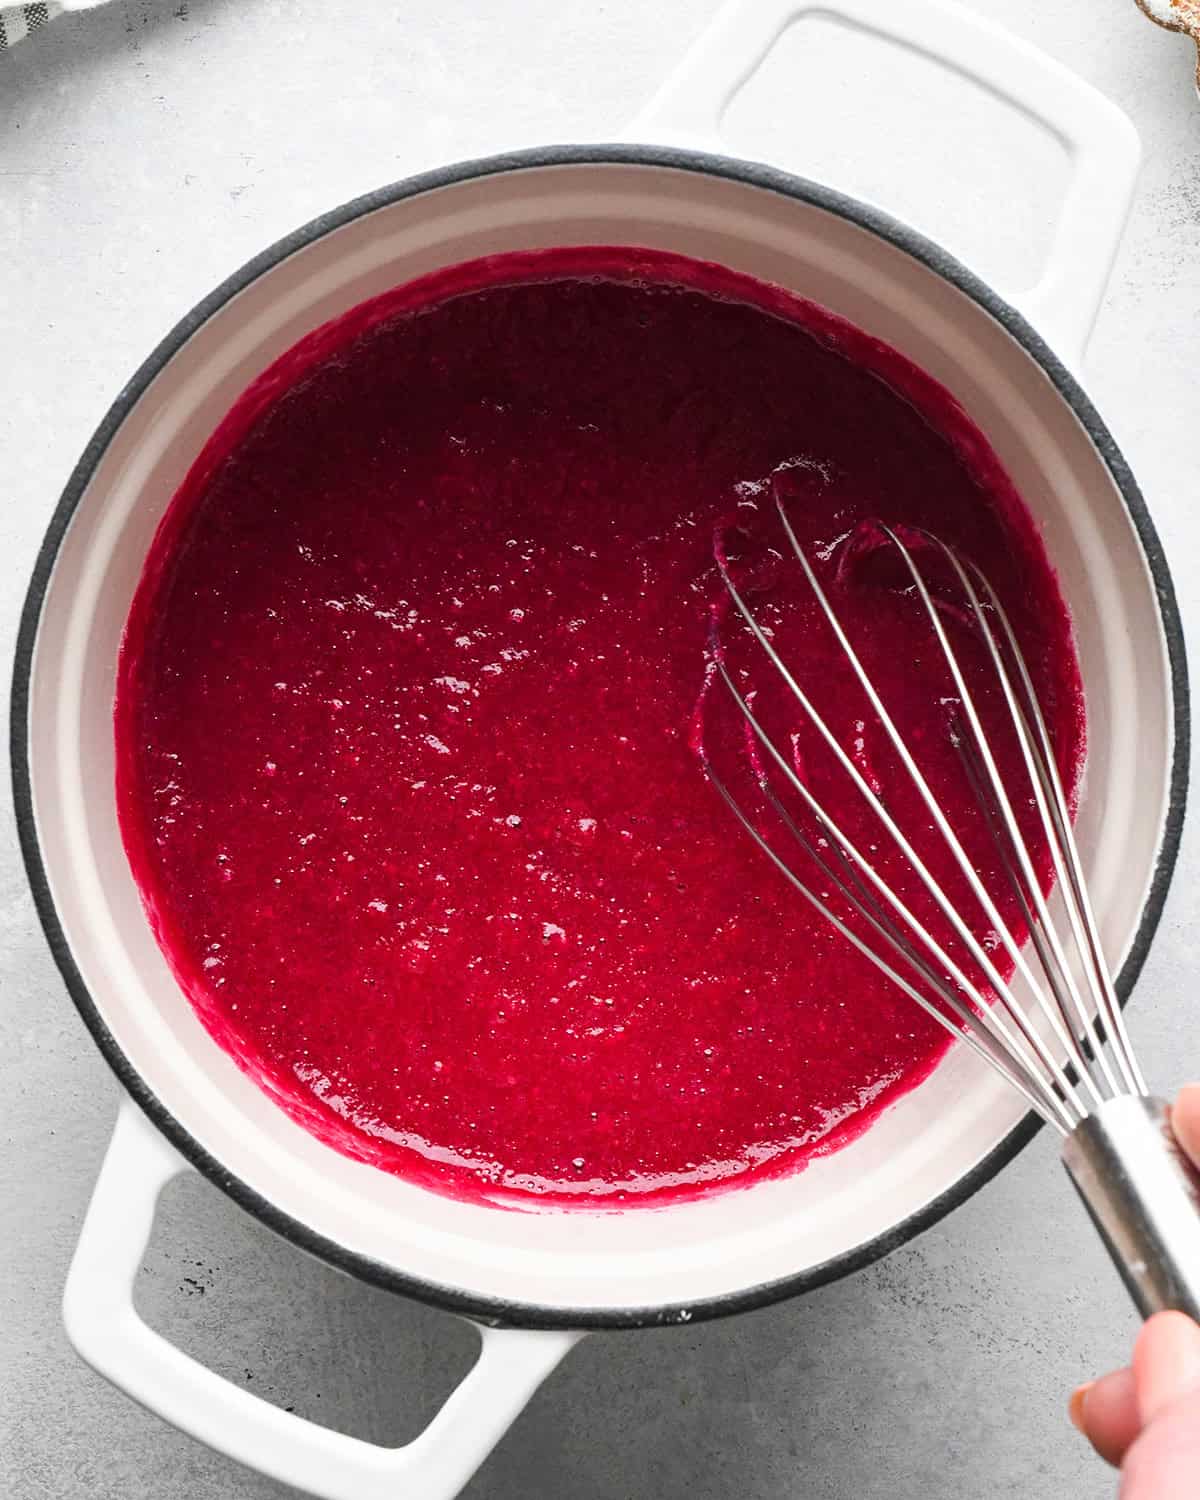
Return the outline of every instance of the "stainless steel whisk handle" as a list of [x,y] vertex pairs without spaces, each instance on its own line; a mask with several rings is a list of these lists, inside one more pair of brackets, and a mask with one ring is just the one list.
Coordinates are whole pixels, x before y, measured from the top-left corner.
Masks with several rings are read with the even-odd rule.
[[1130,1095],[1106,1100],[1068,1135],[1062,1149],[1063,1162],[1133,1300],[1144,1318],[1163,1310],[1178,1310],[1200,1321],[1200,1176],[1177,1144],[1170,1128],[1168,1106],[1163,1099]]

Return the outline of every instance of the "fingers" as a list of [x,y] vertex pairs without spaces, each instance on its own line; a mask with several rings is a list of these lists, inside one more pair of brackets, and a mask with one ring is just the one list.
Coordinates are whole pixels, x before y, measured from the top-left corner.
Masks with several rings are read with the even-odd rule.
[[1134,1350],[1133,1367],[1139,1415],[1143,1425],[1148,1424],[1179,1398],[1200,1387],[1200,1326],[1180,1312],[1158,1313],[1146,1322],[1138,1336]]
[[1194,1390],[1170,1405],[1145,1428],[1129,1449],[1123,1464],[1119,1500],[1194,1500],[1200,1488],[1200,1392]]
[[[1200,1326],[1180,1313],[1161,1313],[1147,1321],[1136,1342],[1132,1368],[1118,1370],[1077,1389],[1069,1405],[1070,1418],[1104,1460],[1122,1468],[1121,1500],[1195,1500],[1200,1490]],[[1171,1111],[1171,1128],[1185,1154],[1200,1168],[1200,1083],[1181,1088]]]
[[1181,1089],[1171,1109],[1171,1126],[1177,1141],[1194,1164],[1200,1167],[1200,1084],[1189,1084]]
[[[1099,1456],[1114,1466],[1121,1466],[1131,1454],[1142,1430],[1171,1416],[1172,1422],[1163,1441],[1176,1457],[1185,1450],[1184,1433],[1175,1429],[1181,1398],[1190,1403],[1196,1431],[1194,1449],[1200,1460],[1200,1327],[1180,1313],[1160,1313],[1145,1324],[1135,1346],[1133,1367],[1112,1372],[1076,1391],[1070,1401],[1070,1419],[1087,1438]],[[1138,1468],[1141,1483],[1149,1483],[1148,1474],[1158,1475],[1167,1459],[1154,1457],[1161,1443],[1143,1443]],[[1146,1489],[1147,1500],[1170,1500],[1175,1491]],[[1187,1494],[1192,1500],[1200,1487],[1195,1478],[1195,1489]]]
[[1133,1371],[1127,1368],[1110,1373],[1082,1387],[1072,1396],[1069,1410],[1072,1422],[1088,1439],[1099,1456],[1118,1467],[1142,1428]]
[[1141,1432],[1129,1446],[1123,1461],[1120,1500],[1192,1500],[1197,1493],[1200,1470],[1200,1326],[1178,1312],[1157,1313],[1144,1325],[1135,1345],[1132,1373]]

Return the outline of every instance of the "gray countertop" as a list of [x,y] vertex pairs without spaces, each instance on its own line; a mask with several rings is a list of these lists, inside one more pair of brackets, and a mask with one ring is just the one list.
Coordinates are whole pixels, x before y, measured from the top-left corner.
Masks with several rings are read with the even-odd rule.
[[[600,137],[621,127],[715,10],[714,0],[605,0],[587,7],[554,0],[422,0],[340,7],[311,0],[133,0],[55,22],[0,59],[0,658],[9,659],[26,578],[59,489],[115,392],[166,329],[245,258],[323,209],[433,163],[539,140]],[[1112,1496],[1115,1483],[1066,1424],[1064,1401],[1074,1382],[1125,1358],[1135,1321],[1043,1138],[949,1219],[872,1269],[788,1304],[700,1328],[589,1338],[548,1382],[466,1492],[475,1500],[536,1496],[860,1500]],[[285,1492],[161,1424],[84,1367],[66,1343],[58,1308],[64,1273],[117,1106],[117,1088],[69,1003],[36,924],[11,826],[6,778],[0,838],[0,1329],[0,1492],[12,1499],[151,1496],[249,1500]],[[1140,194],[1086,366],[1089,388],[1137,472],[1171,559],[1190,641],[1200,618],[1200,515],[1195,474],[1200,358],[1200,120],[1188,44],[1148,25],[1129,0],[972,0],[1091,80],[1133,116],[1147,152]],[[468,1361],[473,1339],[453,1318],[371,1291],[308,1261],[192,1177],[173,1183],[164,1200],[137,1294],[146,1317],[215,1368],[285,1406],[364,1437],[395,1442],[416,1431]],[[801,33],[760,79],[764,97],[730,112],[733,147],[874,196],[957,247],[988,276],[1029,280],[1053,213],[1064,167],[1044,141],[1045,171],[1025,170],[1030,140],[949,79],[944,134],[876,128],[904,91],[891,59],[871,63],[869,83],[833,128]],[[1163,923],[1129,1014],[1149,1074],[1164,1090],[1199,1074],[1196,837],[1189,829]],[[862,46],[846,33],[821,45]]]

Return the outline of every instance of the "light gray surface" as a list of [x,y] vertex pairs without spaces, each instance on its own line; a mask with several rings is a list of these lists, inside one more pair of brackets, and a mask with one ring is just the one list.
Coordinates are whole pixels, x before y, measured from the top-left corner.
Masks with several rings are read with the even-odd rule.
[[[605,135],[650,93],[715,7],[714,0],[610,0],[588,7],[551,0],[419,0],[338,8],[308,0],[169,0],[65,17],[0,61],[0,656],[8,660],[28,571],[61,485],[118,388],[168,326],[246,257],[321,210],[420,167],[521,142]],[[1111,1496],[1115,1485],[1066,1424],[1062,1403],[1075,1381],[1125,1357],[1134,1321],[1044,1138],[949,1220],[872,1270],[788,1305],[702,1328],[588,1339],[549,1382],[467,1491],[476,1500],[539,1496],[858,1500]],[[37,928],[11,830],[5,781],[0,871],[0,1493],[10,1498],[244,1500],[286,1493],[160,1424],[84,1368],[66,1344],[57,1309],[65,1269],[116,1108],[116,1087],[73,1012]],[[973,0],[1090,78],[1134,117],[1148,153],[1141,194],[1088,361],[1089,386],[1140,477],[1172,562],[1192,643],[1200,596],[1195,465],[1200,356],[1200,123],[1187,44],[1149,26],[1127,0]],[[274,1400],[359,1435],[394,1441],[415,1430],[470,1358],[471,1334],[452,1319],[364,1289],[305,1260],[197,1180],[168,1191],[139,1290],[146,1315],[190,1350]],[[864,63],[859,88],[831,91],[800,36],[729,116],[739,147],[866,191],[958,245],[985,273],[1030,278],[1065,168],[1048,145],[945,83],[946,136],[902,126],[895,59]],[[1196,842],[1188,836],[1162,928],[1130,1013],[1149,1075],[1164,1089],[1198,1075]],[[826,39],[834,65],[857,67],[842,35]]]

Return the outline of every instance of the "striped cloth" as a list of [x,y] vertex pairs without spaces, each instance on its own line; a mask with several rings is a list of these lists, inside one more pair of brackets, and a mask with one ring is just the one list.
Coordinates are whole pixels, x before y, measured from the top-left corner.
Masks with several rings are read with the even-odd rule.
[[64,11],[76,11],[90,9],[106,2],[106,0],[49,0],[45,3],[6,4],[4,0],[0,0],[0,53],[12,47],[31,33],[42,27]]
[[14,45],[31,32],[44,25],[62,10],[62,3],[48,3],[26,4],[0,7],[0,52]]

